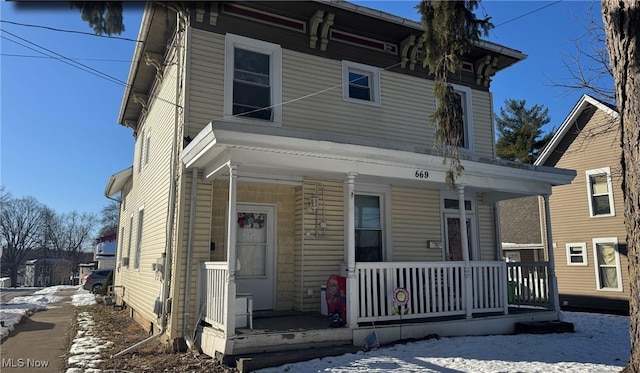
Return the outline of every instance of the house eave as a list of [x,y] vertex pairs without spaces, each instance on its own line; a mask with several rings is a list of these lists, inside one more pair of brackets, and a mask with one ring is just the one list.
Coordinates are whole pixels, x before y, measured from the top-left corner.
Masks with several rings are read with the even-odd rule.
[[104,195],[108,198],[110,198],[122,191],[127,182],[129,181],[133,174],[133,166],[132,166],[110,176],[108,180],[104,191]]
[[[323,139],[320,134],[287,131],[277,128],[251,126],[225,122],[210,122],[182,152],[181,159],[187,168],[205,169],[204,178],[211,178],[224,169],[225,164],[235,163],[252,172],[275,172],[279,169],[302,175],[312,173],[339,175],[355,172],[360,180],[384,179],[390,183],[394,180],[403,184],[417,186],[429,184],[434,187],[445,188],[448,165],[442,163],[442,156],[405,150],[381,148],[370,144],[354,144],[343,138],[341,142]],[[575,171],[548,167],[516,164],[495,161],[489,162],[480,158],[462,159],[464,170],[456,182],[491,194],[491,199],[497,200],[519,196],[546,194],[551,192],[551,186],[569,184],[576,175]],[[421,179],[415,176],[420,170],[428,171],[429,176]],[[495,192],[503,193],[495,196]]]
[[600,110],[601,110],[610,116],[614,119],[618,118],[619,114],[611,108],[598,100],[586,94],[584,94],[572,109],[552,138],[548,145],[543,150],[540,155],[534,163],[537,166],[544,165],[550,156],[555,150],[573,124],[585,109],[590,105],[594,106]]

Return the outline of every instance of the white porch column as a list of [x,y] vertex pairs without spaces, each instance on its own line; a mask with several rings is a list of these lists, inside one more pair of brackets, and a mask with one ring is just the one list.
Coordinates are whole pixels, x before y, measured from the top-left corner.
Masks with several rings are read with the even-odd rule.
[[347,292],[346,297],[347,319],[347,325],[352,328],[357,327],[358,307],[359,300],[358,285],[356,275],[355,244],[355,186],[354,184],[356,173],[349,173],[347,176],[347,199],[346,212],[347,216],[346,223],[347,263]]
[[460,231],[461,237],[461,244],[462,256],[465,264],[464,268],[465,288],[465,299],[464,299],[467,319],[472,317],[472,281],[469,252],[469,240],[467,232],[466,211],[464,191],[464,185],[457,185],[459,206]]
[[235,310],[236,288],[235,278],[236,262],[237,216],[236,204],[237,200],[237,165],[233,164],[228,164],[229,170],[229,188],[226,247],[227,255],[227,268],[228,272],[227,281],[227,292],[225,321],[226,335],[229,336],[235,335]]
[[545,217],[546,222],[545,226],[546,230],[546,242],[548,250],[549,272],[549,278],[550,300],[555,311],[560,311],[559,295],[557,283],[557,278],[555,272],[555,264],[553,243],[552,234],[550,215],[549,194],[544,194],[543,197],[544,201]]

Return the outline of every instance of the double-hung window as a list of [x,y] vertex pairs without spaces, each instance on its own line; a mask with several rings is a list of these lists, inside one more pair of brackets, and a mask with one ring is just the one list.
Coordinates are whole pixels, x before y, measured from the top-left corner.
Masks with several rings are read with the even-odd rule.
[[383,241],[382,222],[380,196],[376,195],[370,195],[356,194],[354,198],[355,216],[355,247],[356,261],[361,262],[379,262],[383,260]]
[[139,209],[138,216],[137,237],[134,261],[134,269],[138,269],[140,264],[141,248],[141,244],[143,228],[144,209],[143,207]]
[[618,247],[618,241],[615,236],[610,238],[593,238],[593,244],[594,256],[596,264],[595,269],[597,290],[608,291],[622,291],[622,284],[620,262]]
[[566,247],[567,265],[576,266],[584,266],[588,265],[586,247],[586,243],[567,243]]
[[349,61],[342,61],[343,100],[348,101],[373,105],[380,105],[380,77],[379,68]]
[[472,104],[472,93],[469,87],[452,84],[450,85],[454,88],[455,97],[462,109],[462,119],[459,124],[460,128],[459,127],[460,139],[455,143],[451,143],[447,145],[458,147],[462,149],[473,150],[473,141]]
[[281,106],[282,96],[282,56],[281,47],[278,45],[244,37],[232,34],[227,34],[225,40],[226,47],[225,58],[225,84],[224,113],[226,118],[239,118],[280,124],[282,120]]
[[586,175],[588,198],[590,213],[591,217],[611,216],[615,215],[613,199],[611,175],[610,167],[600,168],[602,169],[587,170]]

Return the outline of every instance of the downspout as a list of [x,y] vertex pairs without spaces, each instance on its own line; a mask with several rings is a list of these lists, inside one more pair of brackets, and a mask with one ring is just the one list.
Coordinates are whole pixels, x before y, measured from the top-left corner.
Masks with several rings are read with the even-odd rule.
[[[163,281],[160,298],[162,302],[160,321],[161,331],[158,333],[112,356],[112,358],[121,356],[136,350],[140,347],[162,336],[167,330],[167,318],[170,313],[171,303],[170,288],[172,261],[172,247],[174,228],[173,230],[177,189],[176,185],[177,163],[177,144],[180,108],[178,103],[180,96],[181,76],[180,61],[181,55],[180,42],[180,38],[176,36],[177,60],[176,103],[174,106],[174,138],[172,144],[170,163],[170,184],[169,203],[167,211],[167,238],[165,246],[165,250],[162,255],[163,259]],[[182,32],[180,11],[176,11],[176,25],[177,33]]]
[[188,328],[190,308],[190,297],[192,261],[194,228],[195,213],[196,207],[196,198],[198,178],[198,169],[194,168],[192,171],[192,179],[190,203],[190,210],[188,230],[188,236],[187,255],[185,281],[183,316],[183,337],[189,349],[193,348],[193,342],[190,337]]

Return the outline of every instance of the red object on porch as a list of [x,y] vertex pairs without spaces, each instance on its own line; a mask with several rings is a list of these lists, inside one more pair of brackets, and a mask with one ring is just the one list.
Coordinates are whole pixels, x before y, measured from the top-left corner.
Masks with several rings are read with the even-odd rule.
[[329,315],[333,315],[335,313],[340,313],[342,324],[346,324],[346,277],[335,275],[330,276],[327,282],[326,290],[327,310]]

